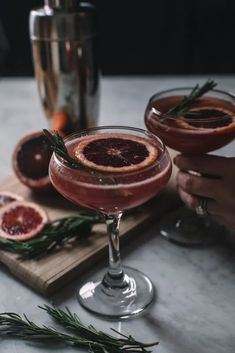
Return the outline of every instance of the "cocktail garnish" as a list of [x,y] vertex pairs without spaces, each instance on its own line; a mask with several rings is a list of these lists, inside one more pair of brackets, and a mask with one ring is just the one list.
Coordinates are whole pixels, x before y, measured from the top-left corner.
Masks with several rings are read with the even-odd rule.
[[189,129],[214,129],[222,127],[225,127],[229,125],[233,122],[233,115],[232,111],[222,107],[206,106],[201,107],[193,107],[191,112],[199,113],[197,119],[192,119],[191,115],[185,114],[183,119],[176,119],[176,123],[180,128]]
[[72,158],[69,154],[66,146],[63,139],[58,133],[57,131],[53,131],[55,132],[53,134],[48,131],[47,129],[43,129],[43,132],[49,141],[51,145],[52,150],[58,155],[63,158],[63,160],[67,162],[68,163],[70,167],[77,169],[78,168],[83,168],[83,165],[76,160]]
[[75,149],[75,155],[79,162],[85,166],[100,172],[113,173],[122,173],[138,171],[149,166],[155,162],[159,154],[158,149],[145,139],[141,137],[125,134],[104,134],[93,135],[88,137],[80,142]]
[[[117,336],[110,335],[96,328],[92,325],[85,325],[76,314],[74,314],[67,308],[64,310],[54,306],[45,305],[43,306],[39,306],[40,309],[45,310],[47,314],[63,327],[63,331],[51,326],[37,324],[28,318],[24,313],[23,317],[16,313],[10,312],[0,313],[0,337],[14,337],[25,340],[38,341],[40,345],[44,343],[46,348],[49,341],[60,344],[63,343],[76,349],[86,348],[91,353],[143,353],[152,353],[148,348],[158,345],[158,342],[149,343],[145,343],[138,341],[131,335],[125,335],[111,328],[111,330],[117,334]],[[65,332],[66,328],[69,332]]]
[[182,101],[177,105],[173,107],[163,114],[166,115],[172,115],[177,117],[178,118],[183,117],[187,112],[187,115],[197,116],[199,112],[190,112],[190,109],[196,106],[200,102],[198,99],[208,92],[214,89],[217,85],[217,83],[213,80],[208,79],[202,86],[196,85],[192,90],[189,95],[184,97]]
[[55,131],[52,135],[48,130],[44,129],[43,130],[43,131],[45,135],[48,139],[51,145],[52,150],[58,155],[66,162],[68,163],[69,167],[76,169],[79,169],[84,170],[90,173],[91,174],[96,175],[101,183],[106,184],[115,185],[116,183],[115,178],[110,176],[104,176],[99,173],[96,171],[89,168],[83,164],[71,157],[69,153],[62,137]]

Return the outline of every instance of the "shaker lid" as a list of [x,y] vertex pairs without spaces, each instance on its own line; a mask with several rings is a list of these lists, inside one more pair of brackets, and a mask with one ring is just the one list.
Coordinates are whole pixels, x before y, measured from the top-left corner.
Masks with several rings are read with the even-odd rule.
[[78,9],[80,1],[78,0],[44,0],[45,4],[45,6],[47,6],[51,9],[61,11],[59,10],[70,12]]
[[42,8],[31,10],[30,14],[29,23],[30,37],[34,40],[38,39],[39,40],[57,41],[62,40],[73,40],[80,41],[85,40],[97,34],[96,12],[96,8],[92,3],[86,2],[81,2],[78,0],[45,0],[45,6]]

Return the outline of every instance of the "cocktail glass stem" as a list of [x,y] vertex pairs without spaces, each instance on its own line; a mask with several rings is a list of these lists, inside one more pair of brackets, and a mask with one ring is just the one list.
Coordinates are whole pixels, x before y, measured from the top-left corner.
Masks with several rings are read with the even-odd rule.
[[123,267],[121,263],[119,236],[119,229],[122,213],[116,213],[118,214],[104,215],[104,217],[107,227],[109,246],[109,265],[102,279],[99,275],[94,275],[79,288],[77,297],[81,305],[93,312],[108,318],[117,319],[125,319],[140,314],[152,301],[154,297],[154,289],[150,280],[146,275],[139,271],[129,267]]
[[121,263],[120,248],[119,230],[121,217],[122,217],[122,213],[111,215],[105,215],[105,218],[109,243],[109,266],[108,270],[103,279],[103,284],[105,287],[118,288],[122,288],[128,285],[128,282],[124,279],[124,275]]

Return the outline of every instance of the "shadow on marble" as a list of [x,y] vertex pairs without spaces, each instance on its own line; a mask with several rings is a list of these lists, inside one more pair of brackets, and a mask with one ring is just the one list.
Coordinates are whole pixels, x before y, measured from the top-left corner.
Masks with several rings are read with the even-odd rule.
[[170,321],[169,317],[163,318],[161,317],[158,319],[152,315],[147,314],[144,319],[146,327],[154,332],[159,341],[159,352],[164,353],[222,353],[233,352],[235,340],[234,335],[228,334],[227,336],[225,331],[223,332],[224,328],[221,329],[219,335],[214,332],[214,327],[210,325],[205,318],[196,318],[192,313],[191,317],[181,321]]

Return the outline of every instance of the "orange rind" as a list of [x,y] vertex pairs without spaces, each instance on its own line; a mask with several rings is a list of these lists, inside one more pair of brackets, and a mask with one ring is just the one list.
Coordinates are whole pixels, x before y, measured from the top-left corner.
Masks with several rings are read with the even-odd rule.
[[37,131],[26,135],[20,139],[14,149],[12,159],[12,163],[15,174],[22,183],[31,189],[36,190],[48,190],[51,186],[48,171],[49,164],[52,152],[49,142],[44,135],[42,131]]
[[[201,113],[206,112],[208,116],[202,115],[202,117],[198,116],[193,117],[193,116],[186,118],[188,117],[182,117],[175,120],[177,126],[184,129],[197,130],[212,129],[224,127],[234,123],[233,119],[234,113],[235,112],[230,111],[230,110],[223,107],[207,106],[199,106],[201,107],[197,107],[191,108],[189,112],[203,112]],[[228,124],[228,120],[231,120],[230,124]],[[197,123],[197,119],[198,119],[200,123]],[[215,115],[214,117],[213,115],[213,111]],[[223,125],[223,121],[224,119],[224,123]],[[205,120],[205,122],[202,121]],[[197,125],[199,126],[194,126]]]
[[136,136],[125,134],[107,134],[103,133],[86,137],[81,140],[75,149],[75,156],[80,163],[89,168],[94,169],[100,172],[115,173],[125,173],[134,172],[150,166],[156,161],[159,155],[159,151],[158,148],[146,139]]
[[15,201],[8,204],[0,209],[0,238],[10,239],[18,241],[23,241],[31,239],[38,235],[38,234],[44,227],[46,223],[48,218],[46,212],[38,205],[32,202],[22,201]]

